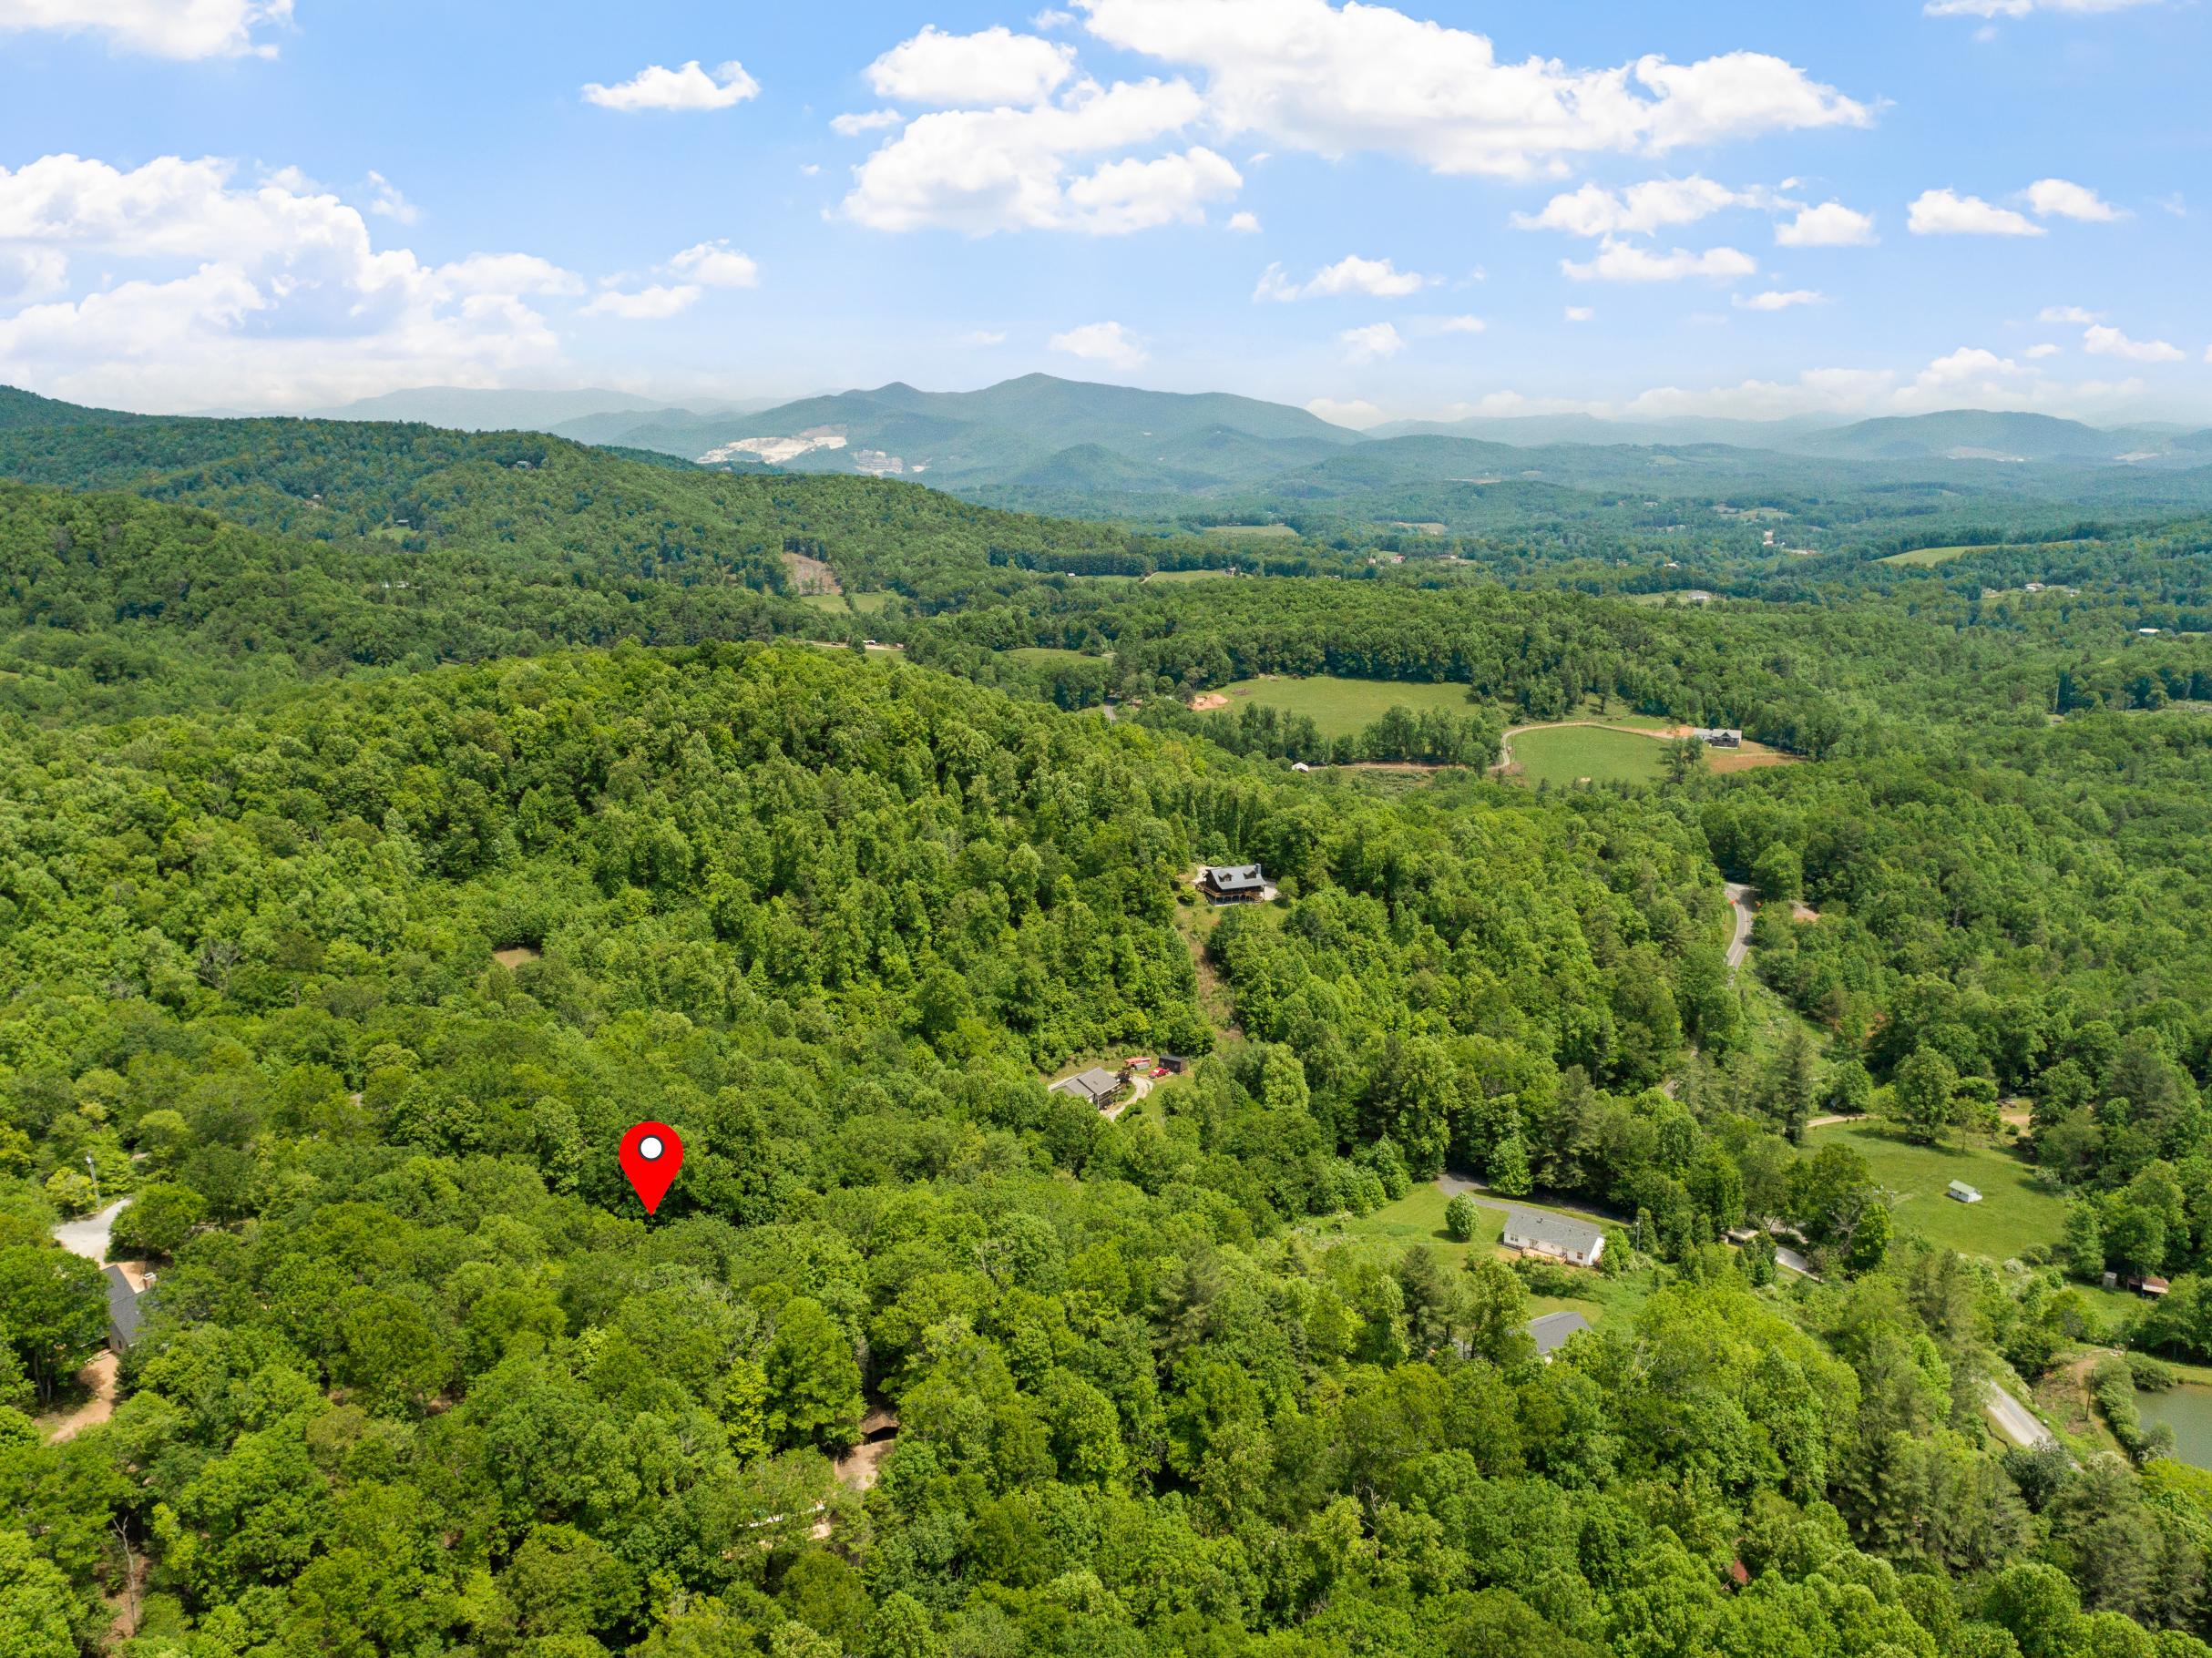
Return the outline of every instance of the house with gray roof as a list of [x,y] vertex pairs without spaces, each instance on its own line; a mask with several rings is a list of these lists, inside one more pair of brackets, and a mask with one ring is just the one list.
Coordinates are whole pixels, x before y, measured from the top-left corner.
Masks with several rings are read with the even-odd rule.
[[144,1312],[150,1309],[154,1292],[150,1284],[144,1290],[136,1289],[121,1267],[111,1264],[104,1267],[108,1313],[108,1347],[119,1355],[137,1338]]
[[1201,890],[1219,903],[1265,901],[1273,895],[1259,864],[1233,865],[1200,865],[1196,882]]
[[1603,1233],[1599,1225],[1568,1216],[1517,1207],[1509,1210],[1501,1238],[1506,1247],[1558,1259],[1575,1265],[1595,1266],[1603,1252]]
[[1088,1101],[1102,1110],[1121,1095],[1125,1086],[1124,1078],[1101,1068],[1094,1067],[1050,1085],[1049,1090]]
[[1534,1343],[1538,1356],[1549,1364],[1555,1353],[1573,1336],[1592,1327],[1581,1313],[1572,1310],[1564,1310],[1541,1315],[1530,1321],[1526,1327]]

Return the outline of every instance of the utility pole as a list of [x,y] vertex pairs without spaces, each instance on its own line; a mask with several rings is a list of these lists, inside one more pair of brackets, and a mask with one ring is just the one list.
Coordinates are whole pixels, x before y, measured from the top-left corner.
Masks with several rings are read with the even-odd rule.
[[87,1152],[84,1159],[91,1180],[93,1190],[94,1208],[96,1212],[100,1207],[97,1172],[97,1168],[92,1154]]

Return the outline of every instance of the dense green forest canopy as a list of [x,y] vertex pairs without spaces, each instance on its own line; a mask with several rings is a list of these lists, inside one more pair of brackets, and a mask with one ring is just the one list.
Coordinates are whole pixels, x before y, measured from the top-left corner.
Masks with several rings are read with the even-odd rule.
[[[0,400],[0,1650],[28,1654],[804,1655],[1094,1653],[2205,1658],[2212,1481],[2135,1417],[2134,1385],[2212,1351],[2212,746],[2206,645],[2142,608],[2197,602],[2202,528],[2135,525],[1914,571],[1823,560],[1787,595],[1655,609],[1522,571],[1312,547],[1290,555],[988,512],[905,484],[686,471],[536,437],[319,423],[136,421]],[[1189,713],[1183,694],[1259,672],[1465,684],[1464,716],[1384,723],[1443,763],[1406,788],[1348,768],[1296,773],[1297,722]],[[1899,1146],[1998,1145],[2001,1112],[2025,1117],[2018,1165],[2064,1222],[2011,1253],[1930,1244],[1865,1157],[1807,1121],[1872,1106]],[[1663,784],[1534,792],[1483,774],[1504,722],[1610,710],[1753,728],[1800,763],[1715,776],[1691,750]],[[1408,1228],[1442,1177],[1592,1218],[1606,1243],[1597,1272],[1505,1261],[1459,1217]],[[103,1422],[76,1378],[108,1335],[101,1275],[50,1235],[96,1203],[158,1279]],[[2094,1366],[2095,1416],[2061,1448],[2009,1449],[1987,1424],[1989,1390]],[[682,1176],[649,1222],[615,1166],[621,1130],[650,1117],[683,1136]],[[1190,1067],[1111,1114],[1044,1086],[1077,1066],[1172,1052]],[[1278,896],[1224,912],[1196,901],[1193,864],[1260,860]],[[1731,972],[1726,877],[1764,897],[1748,968]],[[848,614],[794,589],[802,559],[881,604]],[[1529,1318],[1566,1305],[1597,1325],[1540,1358]],[[1168,584],[1136,577],[1222,560],[1301,572]],[[2098,1287],[2105,1273],[2171,1283],[2140,1307]],[[1983,595],[1994,569],[2074,592]]]

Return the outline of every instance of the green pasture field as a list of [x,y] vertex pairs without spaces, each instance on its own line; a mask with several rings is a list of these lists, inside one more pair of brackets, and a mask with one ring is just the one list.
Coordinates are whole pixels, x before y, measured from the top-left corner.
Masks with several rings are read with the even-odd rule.
[[1265,525],[1229,525],[1206,527],[1203,532],[1208,535],[1235,538],[1296,538],[1299,533],[1295,527],[1285,524],[1269,524]]
[[1893,565],[1919,567],[1932,567],[1971,555],[1995,550],[1992,546],[1953,546],[1948,547],[1919,548],[1884,558],[1879,562]]
[[1060,648],[1037,647],[1012,648],[1000,653],[1007,658],[1032,665],[1062,666],[1102,661],[1102,658]]
[[1537,729],[1514,735],[1510,741],[1514,777],[1531,786],[1547,782],[1555,787],[1572,787],[1584,777],[1598,784],[1621,782],[1640,783],[1656,782],[1663,776],[1666,744],[1661,740],[1626,730],[1570,725]]
[[1467,699],[1467,686],[1456,683],[1421,683],[1338,679],[1328,675],[1306,678],[1247,680],[1223,688],[1232,712],[1245,700],[1312,718],[1324,739],[1356,734],[1378,720],[1395,705],[1418,713],[1436,709],[1459,716],[1477,711]]
[[[1828,1143],[1847,1143],[1866,1158],[1876,1183],[1890,1194],[1896,1228],[1961,1252],[2000,1261],[2020,1255],[2031,1247],[2057,1244],[2064,1229],[2064,1202],[2043,1186],[2034,1166],[2015,1151],[1957,1141],[1941,1147],[1917,1146],[1883,1122],[1860,1121],[1812,1130],[1806,1138],[1808,1150]],[[1964,1204],[1945,1195],[1950,1181],[1961,1180],[1984,1193],[1981,1204]]]
[[1187,570],[1155,570],[1146,580],[1158,583],[1183,583],[1230,578],[1235,574],[1232,569],[1191,569]]

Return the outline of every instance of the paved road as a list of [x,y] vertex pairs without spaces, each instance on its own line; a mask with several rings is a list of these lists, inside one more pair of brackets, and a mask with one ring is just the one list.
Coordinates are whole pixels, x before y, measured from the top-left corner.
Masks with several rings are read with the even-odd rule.
[[1750,899],[1753,888],[1742,883],[1726,883],[1726,891],[1735,915],[1735,933],[1726,952],[1726,964],[1731,972],[1740,968],[1746,959],[1750,944],[1755,910]]
[[2055,1445],[2057,1441],[2052,1432],[2023,1406],[1992,1379],[1985,1382],[1985,1410],[1992,1422],[2005,1438],[2017,1446],[2032,1449]]

